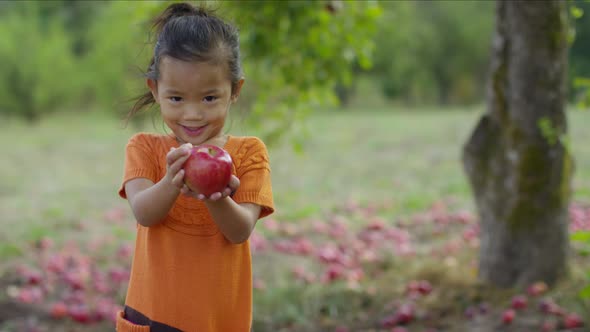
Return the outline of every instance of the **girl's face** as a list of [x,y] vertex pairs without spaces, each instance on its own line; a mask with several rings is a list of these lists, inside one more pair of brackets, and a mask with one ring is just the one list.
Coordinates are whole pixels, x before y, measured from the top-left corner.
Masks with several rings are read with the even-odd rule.
[[160,63],[160,79],[156,81],[149,79],[147,83],[156,101],[160,106],[162,116],[165,123],[182,143],[187,142],[196,146],[218,137],[222,136],[225,120],[231,104],[236,101],[244,80],[240,80],[232,96],[232,86],[226,66],[213,64],[205,62],[187,61],[178,60],[170,57],[163,57]]

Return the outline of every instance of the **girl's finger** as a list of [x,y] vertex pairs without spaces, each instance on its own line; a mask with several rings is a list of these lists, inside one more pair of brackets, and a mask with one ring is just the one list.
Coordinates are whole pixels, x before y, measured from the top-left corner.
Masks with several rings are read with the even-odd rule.
[[205,195],[201,194],[198,194],[197,197],[197,199],[202,200],[204,200],[206,198]]
[[222,193],[218,192],[214,193],[209,197],[209,199],[214,201],[218,200],[222,197]]
[[239,178],[234,175],[232,175],[230,179],[229,185],[228,185],[230,189],[232,192],[236,190],[240,185],[240,181]]
[[179,188],[181,188],[183,185],[184,169],[183,171],[182,169],[177,172],[172,181],[173,184]]
[[166,159],[167,164],[170,165],[172,164],[179,159],[184,157],[188,158],[189,155],[190,157],[190,149],[184,148],[181,148],[183,147],[172,150],[167,154]]
[[183,185],[180,190],[182,194],[187,195],[189,195],[190,191],[186,185]]
[[171,164],[169,164],[169,172],[173,173],[174,174],[180,171],[185,162],[188,158],[188,155],[184,156],[183,156],[177,159]]

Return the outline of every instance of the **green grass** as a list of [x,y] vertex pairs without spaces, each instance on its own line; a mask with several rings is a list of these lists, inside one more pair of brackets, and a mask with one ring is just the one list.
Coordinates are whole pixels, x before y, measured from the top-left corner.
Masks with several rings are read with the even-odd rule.
[[[461,150],[482,110],[470,111],[458,110],[416,112],[411,110],[394,112],[357,110],[342,112],[327,112],[312,116],[306,124],[309,133],[303,154],[296,154],[289,144],[274,147],[270,150],[273,186],[278,218],[293,220],[309,217],[330,209],[348,199],[363,202],[393,200],[400,214],[417,211],[444,197],[454,196],[458,204],[470,209],[474,206],[460,160]],[[55,233],[66,234],[77,223],[101,223],[101,216],[108,209],[127,205],[116,195],[122,174],[125,143],[134,131],[133,127],[123,128],[121,122],[100,113],[59,114],[32,126],[14,120],[5,122],[0,129],[0,149],[3,161],[0,165],[0,225],[5,231],[0,234],[1,255],[6,256],[17,252],[14,248],[24,241],[32,241],[44,235]],[[575,188],[574,199],[586,201],[590,200],[590,147],[587,143],[590,137],[590,112],[576,111],[569,114],[572,146],[576,159]],[[158,125],[155,130],[150,122],[145,130],[162,131]],[[235,133],[245,132],[238,124]]]
[[[409,213],[423,209],[443,197],[455,197],[460,205],[473,209],[470,189],[461,165],[461,151],[480,115],[480,110],[468,112],[458,110],[439,112],[356,112],[328,113],[317,115],[310,119],[308,126],[310,133],[303,156],[297,156],[287,146],[272,152],[274,190],[277,196],[280,211],[296,219],[302,211],[309,210],[311,205],[318,205],[318,209],[324,209],[349,198],[366,202],[392,199],[397,203],[400,213]],[[590,113],[577,111],[570,114],[572,147],[576,156],[577,170],[574,181],[575,199],[586,200],[590,199],[590,150],[586,143],[590,135],[586,129],[590,122]]]
[[83,220],[94,221],[107,209],[122,203],[116,196],[117,185],[122,173],[121,162],[124,155],[125,138],[130,135],[130,131],[121,130],[115,121],[96,114],[80,114],[72,117],[64,115],[52,118],[33,126],[13,121],[3,126],[0,136],[0,150],[4,159],[0,166],[0,180],[2,184],[0,192],[0,212],[3,217],[0,225],[5,230],[0,237],[1,242],[12,241],[19,242],[33,240],[48,233],[54,233],[67,229]]

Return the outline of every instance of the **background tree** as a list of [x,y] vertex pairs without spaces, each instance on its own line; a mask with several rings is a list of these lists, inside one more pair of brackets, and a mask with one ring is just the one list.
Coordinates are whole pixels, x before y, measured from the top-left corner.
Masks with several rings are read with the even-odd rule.
[[565,139],[567,124],[565,111],[568,35],[567,3],[563,0],[537,2],[521,1],[497,1],[496,22],[489,79],[486,114],[482,116],[464,149],[464,166],[472,187],[481,221],[481,241],[479,267],[480,278],[501,286],[523,286],[538,280],[554,283],[565,271],[568,248],[568,212],[573,164]]

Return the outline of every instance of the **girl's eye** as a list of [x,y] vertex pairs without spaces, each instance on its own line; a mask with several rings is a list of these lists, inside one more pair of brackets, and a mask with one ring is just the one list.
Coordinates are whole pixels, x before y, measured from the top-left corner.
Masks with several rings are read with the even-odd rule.
[[182,101],[182,98],[181,97],[173,96],[174,97],[169,97],[169,100],[173,102],[174,103],[176,103]]
[[213,102],[218,99],[216,98],[218,97],[212,96],[206,96],[205,98],[204,96],[204,101],[209,102]]

